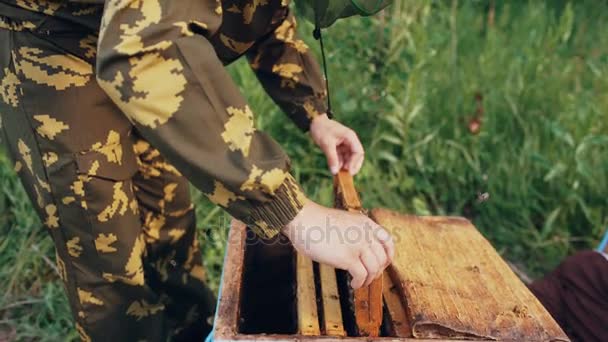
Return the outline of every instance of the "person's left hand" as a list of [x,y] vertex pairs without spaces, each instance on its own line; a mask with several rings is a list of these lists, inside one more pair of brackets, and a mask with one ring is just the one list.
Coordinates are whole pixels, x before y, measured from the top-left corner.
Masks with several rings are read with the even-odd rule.
[[328,118],[327,115],[323,114],[314,118],[310,127],[310,133],[313,140],[317,146],[319,146],[326,156],[329,168],[334,176],[342,169],[348,170],[351,175],[357,174],[361,168],[364,161],[364,149],[356,133],[351,129],[334,120]]

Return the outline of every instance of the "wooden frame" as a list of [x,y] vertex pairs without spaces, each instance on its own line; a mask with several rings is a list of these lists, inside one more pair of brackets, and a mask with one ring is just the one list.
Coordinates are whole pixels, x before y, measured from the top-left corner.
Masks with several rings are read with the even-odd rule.
[[355,341],[400,341],[423,342],[454,342],[455,340],[424,339],[385,337],[344,337],[322,336],[307,336],[299,334],[290,335],[284,334],[244,334],[239,332],[240,305],[241,301],[245,254],[247,234],[245,225],[241,221],[233,220],[228,240],[228,248],[224,262],[223,282],[218,299],[219,303],[216,317],[214,335],[213,340],[217,342],[238,341],[323,341],[329,342],[350,340]]

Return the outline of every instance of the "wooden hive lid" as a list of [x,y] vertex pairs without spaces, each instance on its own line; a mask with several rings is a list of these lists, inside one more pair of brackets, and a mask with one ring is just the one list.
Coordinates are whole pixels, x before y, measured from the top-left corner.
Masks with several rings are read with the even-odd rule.
[[421,217],[404,215],[383,209],[374,209],[371,213],[372,218],[392,233],[396,244],[396,253],[390,273],[406,300],[408,318],[413,336],[419,338],[473,339],[543,341],[568,341],[567,337],[543,306],[510,269],[490,244],[469,221],[463,218],[445,217]]

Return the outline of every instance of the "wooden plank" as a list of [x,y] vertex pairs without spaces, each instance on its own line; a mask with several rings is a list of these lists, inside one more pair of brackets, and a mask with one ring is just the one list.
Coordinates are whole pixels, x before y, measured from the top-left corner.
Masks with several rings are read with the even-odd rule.
[[311,336],[320,336],[320,330],[316,298],[314,273],[312,260],[300,253],[296,253],[297,262],[296,265],[297,297],[298,330],[300,334]]
[[[358,330],[360,335],[374,337],[379,336],[382,319],[382,297],[383,279],[380,277],[375,280],[367,287],[360,288],[354,291],[355,318]],[[341,170],[334,178],[335,206],[338,208],[354,212],[361,212],[363,209],[351,175],[347,171]]]
[[384,279],[384,283],[383,294],[386,305],[392,324],[392,333],[397,337],[412,337],[412,333],[407,315],[407,311],[403,296],[400,294],[404,293],[399,289],[398,285],[394,283],[388,271],[385,271],[383,275]]
[[413,336],[417,338],[447,338],[525,341],[568,341],[567,337],[539,301],[517,277],[490,244],[467,219],[452,217],[420,217],[403,215],[389,210],[375,209],[371,214],[373,219],[391,232],[395,242],[395,255],[392,266],[403,292],[401,296],[406,297],[408,319],[411,324]]
[[334,178],[334,183],[335,207],[345,210],[355,212],[362,212],[362,205],[360,201],[359,196],[354,185],[353,179],[351,175],[346,171],[340,171]]
[[336,272],[333,267],[323,264],[319,264],[319,268],[321,288],[323,312],[323,320],[325,331],[325,335],[332,336],[347,336],[343,325],[343,319],[337,284]]
[[222,284],[218,300],[219,303],[214,325],[214,336],[215,340],[231,340],[233,336],[238,333],[238,326],[241,292],[241,286],[243,274],[244,259],[246,236],[246,227],[244,223],[232,218],[230,232],[229,232],[226,255],[224,259],[224,270],[222,274]]

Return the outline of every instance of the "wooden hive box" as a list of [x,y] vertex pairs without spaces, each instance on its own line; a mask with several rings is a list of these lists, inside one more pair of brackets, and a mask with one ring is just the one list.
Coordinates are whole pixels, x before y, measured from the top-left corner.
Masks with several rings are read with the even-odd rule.
[[[214,333],[214,341],[337,341],[350,340],[373,341],[452,341],[465,340],[568,341],[567,337],[540,303],[510,269],[490,244],[467,219],[452,217],[420,217],[405,215],[383,209],[374,209],[369,212],[371,218],[391,232],[396,243],[396,254],[392,265],[385,271],[382,282],[355,294],[348,286],[348,274],[323,265],[319,265],[297,254],[285,238],[281,237],[268,241],[260,240],[239,221],[233,221],[229,237]],[[374,295],[378,285],[382,289],[380,331],[370,333],[366,324],[374,325]],[[337,203],[340,208],[359,210],[344,202],[344,190],[340,186],[353,184],[348,178],[344,184],[337,178]],[[361,321],[360,313],[369,309],[369,322]],[[362,295],[368,296],[369,301],[360,301]]]

